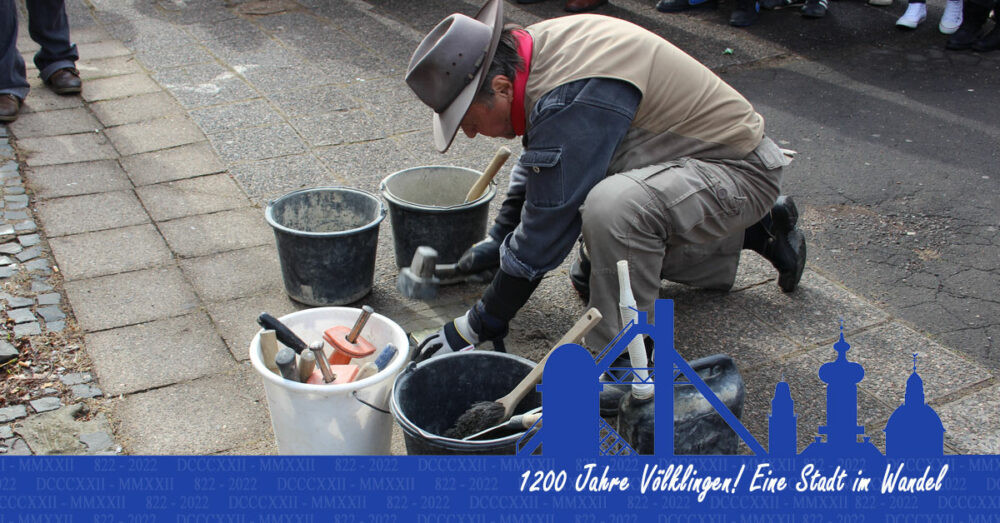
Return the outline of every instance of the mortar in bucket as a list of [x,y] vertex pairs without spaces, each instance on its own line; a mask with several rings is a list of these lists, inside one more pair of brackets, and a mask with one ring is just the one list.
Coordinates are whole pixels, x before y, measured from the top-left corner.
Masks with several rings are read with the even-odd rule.
[[274,232],[286,292],[292,299],[311,306],[336,305],[354,302],[369,293],[372,288],[379,226],[387,213],[381,202],[375,195],[357,189],[342,187],[318,187],[291,192],[269,203],[264,216]]
[[381,193],[388,203],[390,219],[392,225],[396,264],[399,268],[409,266],[416,248],[422,245],[430,246],[437,250],[440,264],[454,263],[473,244],[485,238],[490,202],[496,194],[496,186],[493,182],[481,197],[468,203],[464,202],[467,193],[480,176],[480,172],[468,168],[445,166],[424,166],[399,171],[383,179],[380,186]]
[[[402,328],[386,317],[376,313],[371,315],[361,334],[380,350],[390,342],[400,349],[384,370],[367,378],[346,384],[314,385],[285,380],[268,369],[261,360],[260,331],[252,340],[249,350],[252,366],[262,378],[279,453],[285,454],[377,455],[390,453],[392,418],[388,411],[389,395],[395,378],[408,359],[408,339]],[[360,313],[359,309],[343,307],[325,307],[304,310],[281,317],[281,321],[306,342],[321,340],[323,331],[332,326],[353,324]]]
[[[507,353],[480,351],[465,351],[432,358],[417,364],[412,363],[396,377],[392,392],[390,408],[393,415],[403,430],[407,455],[449,454],[453,455],[494,454],[515,455],[517,441],[525,433],[521,432],[493,439],[463,441],[441,436],[476,401],[493,401],[508,394],[535,366],[535,362]],[[541,394],[532,390],[516,408],[515,415],[541,406]]]

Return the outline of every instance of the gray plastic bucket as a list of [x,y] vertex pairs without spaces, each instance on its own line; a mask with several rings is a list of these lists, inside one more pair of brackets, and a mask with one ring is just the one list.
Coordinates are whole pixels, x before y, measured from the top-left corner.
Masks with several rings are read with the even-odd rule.
[[269,203],[265,212],[265,218],[274,231],[286,293],[294,300],[312,306],[340,305],[355,302],[370,292],[372,288],[379,227],[387,212],[376,195],[356,189],[343,187],[319,187],[291,192]]
[[465,196],[482,173],[468,168],[445,166],[425,166],[407,169],[392,174],[382,180],[379,190],[388,203],[390,219],[392,225],[396,264],[399,268],[409,266],[416,248],[422,245],[432,246],[438,253],[438,263],[454,263],[473,244],[485,238],[490,202],[496,194],[496,185],[492,182],[481,197],[465,204]]
[[[508,394],[535,366],[534,362],[512,354],[486,351],[465,351],[432,358],[418,364],[412,363],[396,377],[391,396],[390,410],[403,431],[408,455],[473,454],[516,454],[516,444],[524,431],[494,439],[465,441],[441,436],[474,403],[480,401],[493,401]],[[524,413],[541,405],[541,393],[532,390],[517,407],[514,414]]]

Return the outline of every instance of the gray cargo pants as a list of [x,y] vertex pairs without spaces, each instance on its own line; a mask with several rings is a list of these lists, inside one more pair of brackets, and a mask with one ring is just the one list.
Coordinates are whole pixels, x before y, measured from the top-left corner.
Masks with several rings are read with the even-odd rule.
[[598,308],[604,318],[586,338],[587,346],[599,352],[623,329],[618,308],[619,294],[616,263],[623,259],[628,261],[632,288],[639,310],[647,312],[649,321],[653,319],[653,305],[659,294],[661,279],[707,288],[728,290],[734,282],[744,237],[744,230],[758,221],[769,211],[780,192],[782,167],[789,162],[773,141],[765,137],[757,148],[742,160],[701,160],[685,158],[611,175],[600,182],[590,191],[581,210],[583,224],[582,233],[591,260],[590,306]]

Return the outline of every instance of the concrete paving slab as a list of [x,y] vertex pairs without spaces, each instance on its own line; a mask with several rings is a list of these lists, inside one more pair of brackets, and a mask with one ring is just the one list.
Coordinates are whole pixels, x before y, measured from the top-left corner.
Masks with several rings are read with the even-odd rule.
[[752,251],[744,250],[741,255],[740,262],[737,273],[736,280],[731,291],[735,292],[763,284],[776,285],[777,273],[773,266],[763,257]]
[[954,447],[962,454],[1000,454],[1000,422],[995,414],[1000,408],[1000,386],[995,385],[944,405],[933,407],[940,417],[945,428],[945,443]]
[[207,51],[196,44],[185,35],[162,39],[151,39],[137,49],[135,57],[148,69],[152,71],[158,71],[197,64],[211,63],[216,59]]
[[173,256],[157,229],[151,224],[141,225],[53,238],[49,241],[54,257],[67,281],[89,278],[155,267],[167,264],[173,260]]
[[375,118],[367,112],[359,109],[322,114],[315,114],[294,119],[290,122],[309,144],[314,147],[360,142],[384,138],[392,134],[386,132]]
[[188,108],[198,107],[254,98],[258,96],[255,92],[247,83],[232,72],[216,63],[194,65],[182,68],[160,71],[154,75],[155,80],[176,97],[181,104]]
[[836,339],[838,322],[842,319],[847,330],[853,331],[885,321],[887,314],[807,268],[796,291],[792,293],[783,293],[776,285],[765,285],[752,288],[733,295],[739,305],[802,346],[820,343],[831,343]]
[[20,112],[21,115],[37,112],[83,107],[83,102],[80,96],[76,95],[72,96],[67,96],[59,95],[46,88],[33,85],[29,95],[25,100]]
[[360,107],[361,103],[351,97],[340,88],[333,85],[324,85],[322,86],[290,89],[275,93],[268,94],[268,98],[279,107],[284,114],[291,118],[310,115],[320,107],[322,112],[328,112],[343,111]]
[[96,59],[113,57],[118,56],[123,56],[132,54],[131,50],[115,40],[108,40],[96,42],[78,44],[78,49],[80,56],[84,56],[90,59]]
[[927,402],[931,402],[993,377],[991,371],[945,348],[913,330],[894,321],[853,336],[847,341],[852,347],[850,354],[865,367],[864,388],[888,404],[895,406],[903,404],[906,382],[912,371],[914,363],[912,355],[917,352],[916,369],[924,384],[924,391]]
[[115,408],[116,417],[121,421],[119,434],[128,451],[133,454],[182,454],[201,455],[224,451],[254,441],[266,441],[272,437],[262,386],[250,367],[241,366],[229,372],[126,397]]
[[123,125],[104,130],[106,134],[120,154],[124,156],[170,148],[197,142],[204,140],[204,136],[200,129],[186,116],[178,115],[172,115],[159,119]]
[[774,360],[802,349],[789,339],[780,335],[748,312],[733,304],[727,296],[705,291],[689,292],[685,295],[675,297],[675,347],[688,361],[722,352],[732,357],[741,370],[770,365]]
[[141,73],[142,69],[138,64],[135,59],[129,56],[117,56],[99,59],[82,59],[75,64],[80,73],[81,79],[86,82],[90,80],[130,74]]
[[261,99],[249,100],[251,101],[239,102],[191,111],[191,117],[201,128],[205,134],[211,134],[250,127],[277,125],[283,121],[281,117],[270,105],[266,100]]
[[276,248],[272,245],[262,246],[192,259],[182,260],[180,264],[184,272],[191,281],[198,295],[206,302],[218,302],[273,292],[282,292],[284,288]]
[[101,127],[95,118],[83,107],[63,110],[50,111],[21,115],[16,121],[7,125],[18,139],[34,137],[63,135],[93,132]]
[[84,82],[82,96],[85,101],[90,102],[127,97],[142,94],[158,92],[162,89],[144,73],[133,74],[93,80]]
[[73,306],[76,319],[83,330],[91,332],[129,325],[191,313],[199,307],[198,299],[180,271],[173,266],[139,271],[78,281],[67,282],[65,287],[68,300]]
[[151,93],[97,102],[90,105],[91,109],[104,126],[108,127],[151,120],[182,112],[180,105],[167,93],[161,91]]
[[[307,153],[238,164],[230,167],[230,172],[254,202],[261,203],[298,189],[328,185],[341,185],[347,182],[342,179],[335,178],[325,166],[311,154]],[[294,176],[285,176],[284,173],[294,173]]]
[[121,159],[121,163],[128,175],[136,186],[140,186],[188,178],[225,171],[225,166],[219,161],[211,147],[207,142],[200,142],[171,149],[130,156]]
[[113,159],[118,156],[104,135],[93,133],[72,135],[30,138],[19,140],[19,148],[28,154],[26,164],[33,167],[37,166],[81,162],[106,159]]
[[37,214],[44,225],[49,238],[67,235],[148,223],[149,219],[138,199],[132,191],[115,191],[113,192],[74,196],[41,202],[37,207]]
[[285,315],[308,307],[292,300],[283,292],[272,291],[268,293],[229,301],[211,303],[205,306],[216,327],[222,336],[232,355],[237,361],[249,361],[248,346],[253,337],[260,328],[256,322],[257,316],[262,312],[267,312],[278,318]]
[[339,179],[351,180],[351,186],[378,193],[380,181],[392,173],[419,165],[408,152],[392,139],[381,139],[362,143],[344,144],[316,150],[316,154]]
[[229,251],[267,244],[273,244],[273,234],[271,228],[265,222],[262,210],[255,208],[243,208],[218,213],[192,216],[159,223],[160,230],[173,251],[181,257],[194,257]]
[[250,201],[227,173],[212,175],[153,185],[137,188],[136,192],[154,221],[164,221],[181,217],[233,209],[250,205]]
[[110,395],[127,394],[205,377],[215,376],[233,370],[236,365],[206,314],[201,311],[193,314],[88,334],[84,338],[88,353],[92,360],[102,388]]
[[243,129],[209,135],[209,139],[218,153],[221,160],[230,163],[234,163],[259,160],[305,152],[306,147],[292,127],[284,123],[272,126]]
[[132,185],[128,177],[117,161],[111,160],[99,160],[101,161],[75,163],[36,167],[26,170],[25,176],[36,197],[41,200],[95,193],[130,189]]

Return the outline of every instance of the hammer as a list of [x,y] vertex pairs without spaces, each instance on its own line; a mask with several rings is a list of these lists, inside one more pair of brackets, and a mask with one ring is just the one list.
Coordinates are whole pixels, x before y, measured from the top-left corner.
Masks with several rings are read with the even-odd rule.
[[436,250],[429,246],[420,246],[416,250],[409,267],[405,267],[400,271],[397,281],[397,288],[405,297],[424,301],[436,299],[439,286],[466,282],[485,283],[482,273],[469,275],[461,273],[457,268],[457,264],[437,264],[438,254]]

